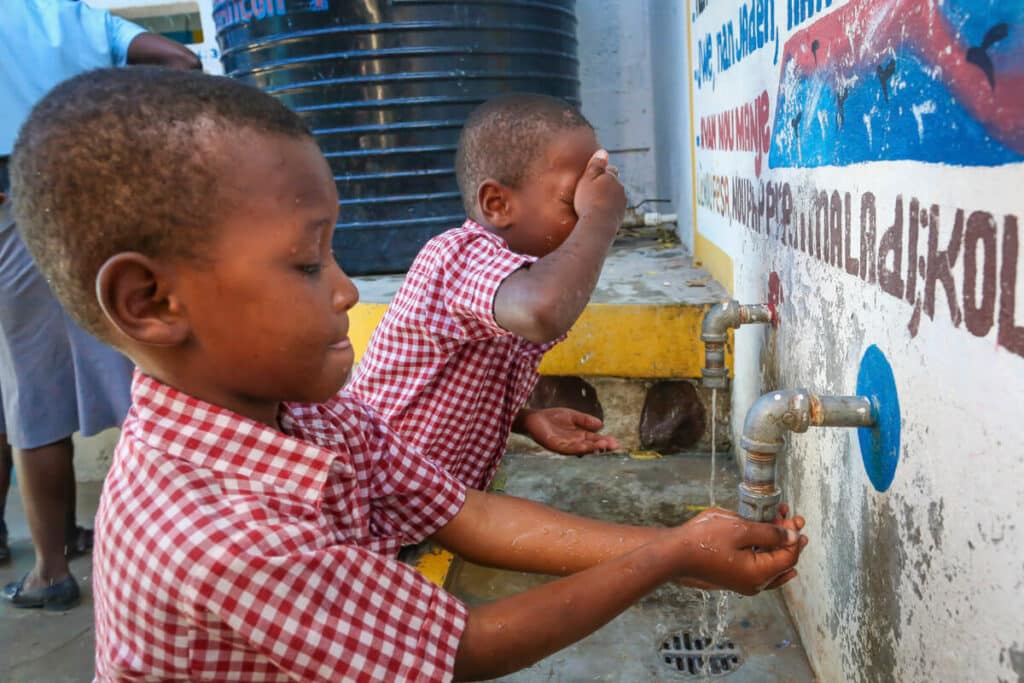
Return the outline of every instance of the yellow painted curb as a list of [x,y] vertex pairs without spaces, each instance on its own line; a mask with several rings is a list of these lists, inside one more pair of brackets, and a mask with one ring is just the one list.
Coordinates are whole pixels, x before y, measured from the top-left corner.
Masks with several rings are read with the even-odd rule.
[[629,451],[629,458],[637,460],[651,460],[660,459],[664,457],[660,452],[650,450]]
[[663,305],[641,304],[589,304],[566,339],[546,354],[540,366],[540,373],[550,375],[581,375],[644,378],[700,378],[704,350],[700,337],[701,322],[707,306],[680,304]]
[[366,350],[371,337],[374,330],[382,318],[387,308],[387,303],[359,303],[349,311],[349,337],[352,344],[355,356],[355,362],[359,362]]
[[[700,378],[704,349],[699,337],[703,315],[709,306],[688,304],[589,304],[565,340],[546,354],[538,370],[545,375],[600,376],[655,379]],[[358,363],[366,349],[373,330],[383,316],[387,306],[383,303],[360,303],[350,311],[350,336]],[[726,346],[726,366],[732,368],[731,343]]]
[[454,560],[454,556],[446,550],[438,547],[434,547],[424,554],[416,563],[415,569],[426,578],[436,585],[443,588],[451,565]]

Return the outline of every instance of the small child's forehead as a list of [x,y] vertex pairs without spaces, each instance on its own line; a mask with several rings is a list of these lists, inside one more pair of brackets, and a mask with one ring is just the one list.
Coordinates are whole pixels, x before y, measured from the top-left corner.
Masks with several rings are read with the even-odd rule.
[[575,170],[579,176],[583,173],[590,158],[599,148],[595,132],[588,127],[582,126],[553,132],[544,144],[536,158],[531,165],[532,172],[528,176],[547,171],[564,171]]

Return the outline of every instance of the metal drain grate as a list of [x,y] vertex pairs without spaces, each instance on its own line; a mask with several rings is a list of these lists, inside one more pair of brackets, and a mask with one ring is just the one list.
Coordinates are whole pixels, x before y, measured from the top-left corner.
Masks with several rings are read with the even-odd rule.
[[724,640],[713,646],[711,637],[695,635],[685,631],[673,635],[662,642],[659,653],[663,662],[677,673],[688,678],[698,678],[723,676],[737,670],[742,663],[742,652],[733,642]]

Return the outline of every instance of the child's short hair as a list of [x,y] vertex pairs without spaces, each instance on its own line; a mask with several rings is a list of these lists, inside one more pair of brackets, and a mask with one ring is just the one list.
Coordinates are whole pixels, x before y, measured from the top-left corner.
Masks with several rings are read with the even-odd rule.
[[493,98],[476,107],[469,115],[460,134],[456,156],[456,175],[467,216],[479,220],[476,195],[479,185],[488,177],[511,187],[518,187],[531,164],[541,156],[554,136],[560,132],[581,127],[593,128],[577,108],[563,100],[548,96],[530,93],[511,93]]
[[38,103],[20,132],[11,157],[12,193],[17,224],[34,259],[67,311],[87,330],[104,339],[109,337],[95,293],[95,278],[102,264],[114,254],[132,250],[152,257],[194,257],[214,234],[211,228],[229,208],[218,198],[219,177],[230,172],[230,160],[218,146],[217,139],[233,134],[274,134],[297,137],[312,135],[299,116],[267,94],[233,80],[190,71],[146,67],[94,70],[61,83]]

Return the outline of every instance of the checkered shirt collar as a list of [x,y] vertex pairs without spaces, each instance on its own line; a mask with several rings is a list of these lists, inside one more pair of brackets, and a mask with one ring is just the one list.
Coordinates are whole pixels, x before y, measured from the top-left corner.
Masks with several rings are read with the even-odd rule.
[[[467,218],[461,227],[466,230],[482,233],[505,249],[509,249],[507,241],[482,225],[469,218]],[[527,254],[519,254],[523,257],[528,259],[532,262],[537,260],[537,257]]]
[[[309,503],[319,505],[328,473],[337,461],[335,473],[343,477],[355,476],[355,470],[340,451],[329,447],[326,439],[317,439],[323,446],[298,439],[221,407],[199,400],[136,370],[131,388],[133,403],[126,425],[127,430],[134,416],[143,427],[131,430],[133,436],[159,452],[188,461],[194,465],[236,480],[258,480],[286,493],[297,496]],[[310,413],[307,407],[282,404],[280,418],[283,429],[290,430],[300,423],[306,429],[304,414]]]
[[466,230],[482,233],[495,242],[504,248],[508,248],[507,242],[501,237],[480,224],[469,218],[467,218],[461,227]]

